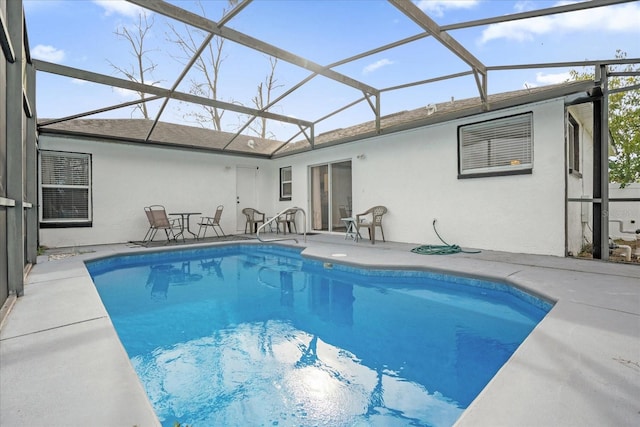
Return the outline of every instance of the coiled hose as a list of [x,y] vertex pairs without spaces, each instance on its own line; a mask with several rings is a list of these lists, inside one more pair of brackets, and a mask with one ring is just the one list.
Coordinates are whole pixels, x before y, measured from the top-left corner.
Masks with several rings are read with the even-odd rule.
[[412,249],[410,251],[418,254],[429,255],[445,255],[459,253],[479,253],[482,251],[467,251],[463,250],[457,245],[451,245],[444,241],[438,232],[435,225],[437,219],[434,219],[432,223],[434,231],[440,240],[445,245],[422,245],[418,247]]

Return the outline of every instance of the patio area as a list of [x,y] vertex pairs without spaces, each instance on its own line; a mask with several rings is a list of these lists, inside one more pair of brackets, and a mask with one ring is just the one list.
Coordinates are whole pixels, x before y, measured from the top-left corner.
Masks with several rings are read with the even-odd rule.
[[[640,391],[640,271],[637,266],[586,260],[485,251],[477,254],[460,253],[446,256],[426,256],[409,252],[415,245],[379,241],[373,246],[366,239],[356,243],[340,234],[317,234],[284,243],[304,247],[304,256],[365,266],[420,268],[507,281],[543,297],[557,301],[554,307],[458,420],[458,426],[539,425],[587,426],[616,425],[637,425],[640,419],[637,402]],[[15,300],[0,330],[0,424],[10,426],[80,425],[103,426],[156,426],[158,421],[84,266],[84,260],[111,255],[175,249],[177,245],[149,248],[127,244],[60,249],[40,255],[28,277],[24,296]],[[256,242],[254,236],[240,235],[242,242]],[[194,245],[230,244],[207,242]]]

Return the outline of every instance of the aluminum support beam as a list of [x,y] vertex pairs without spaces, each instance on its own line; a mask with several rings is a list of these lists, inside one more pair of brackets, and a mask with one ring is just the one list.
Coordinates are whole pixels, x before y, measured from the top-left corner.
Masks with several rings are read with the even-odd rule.
[[15,52],[9,36],[9,31],[7,21],[3,15],[1,8],[0,10],[0,44],[4,53],[5,57],[9,63],[15,62]]
[[[599,219],[601,222],[600,231],[600,242],[601,260],[609,260],[609,177],[608,146],[610,132],[609,131],[608,115],[609,109],[609,99],[607,65],[601,65],[602,87],[603,96],[602,98],[601,125],[599,143],[599,149],[600,173],[597,178],[600,182],[601,214]],[[594,193],[594,197],[597,197]]]
[[410,83],[394,86],[381,89],[381,93],[384,92],[416,86],[423,85],[431,83],[445,80],[473,75],[473,71],[466,71],[458,73],[446,75],[434,78],[418,81]]
[[[179,76],[174,83],[170,91],[170,95],[174,93],[179,85],[187,74],[193,65],[198,59],[213,37],[210,33],[204,40],[201,44],[200,48],[196,51]],[[168,103],[171,98],[167,96],[164,100],[159,110],[153,123],[146,136],[145,141],[149,140],[158,122]]]
[[442,30],[439,25],[421,10],[412,2],[408,0],[387,0],[393,5],[422,28],[429,33],[452,52],[470,66],[482,74],[486,74],[486,66],[462,45],[445,31]]
[[455,24],[444,25],[440,28],[445,31],[468,28],[479,26],[485,26],[500,23],[551,15],[607,6],[638,1],[636,0],[593,0],[574,3],[553,7],[506,15],[464,22]]
[[442,44],[455,54],[466,63],[482,74],[486,74],[486,66],[462,45],[445,31],[434,21],[421,10],[412,2],[408,0],[387,0],[394,6],[435,38]]
[[163,97],[170,97],[187,102],[215,107],[240,113],[250,115],[254,115],[293,124],[300,124],[307,127],[311,122],[273,113],[263,112],[259,110],[221,101],[211,99],[181,92],[177,92],[171,93],[170,89],[163,88],[144,84],[75,68],[39,60],[33,60],[34,65],[38,71],[70,77],[101,84],[128,89],[137,92],[146,93]]
[[238,14],[254,0],[242,0],[242,2],[238,4],[230,10],[222,17],[220,21],[218,21],[218,26],[221,27],[225,25]]
[[23,56],[24,24],[22,0],[13,0],[6,3],[8,34],[10,43],[14,50],[15,59],[14,63],[7,63],[6,113],[6,132],[7,150],[6,154],[7,192],[7,198],[15,200],[15,207],[7,209],[7,276],[9,293],[18,296],[22,296],[24,292],[25,240],[25,234],[23,208],[24,171],[23,132],[23,91],[22,66]]
[[640,89],[640,84],[634,84],[636,85],[627,86],[615,89],[610,89],[609,92],[610,96],[612,94],[623,92],[626,92]]
[[594,116],[593,133],[594,137],[593,156],[593,200],[592,207],[593,229],[593,257],[596,259],[609,260],[609,245],[608,241],[609,233],[609,216],[608,211],[609,207],[608,188],[609,181],[608,166],[608,143],[609,137],[608,114],[608,88],[607,65],[600,65],[596,70],[596,80],[600,80],[602,95],[594,103]]
[[487,66],[487,71],[503,71],[523,69],[552,68],[583,67],[594,66],[598,66],[603,63],[610,65],[616,65],[635,64],[640,63],[640,58],[628,58],[630,59],[618,60],[597,60],[575,61],[564,62],[542,63],[533,63],[513,65]]
[[593,232],[592,241],[592,254],[594,259],[602,259],[601,243],[602,228],[602,202],[600,198],[601,190],[600,182],[601,166],[600,154],[601,138],[601,124],[603,104],[601,97],[593,101],[593,136],[594,142],[592,150],[593,162],[593,176],[592,180],[593,192],[593,197],[591,206],[593,223],[592,228]]
[[636,77],[640,76],[640,71],[625,71],[623,72],[613,72],[609,73],[610,78],[611,77]]
[[24,93],[29,104],[34,106],[33,113],[26,121],[26,143],[24,148],[26,176],[25,189],[26,202],[24,207],[25,211],[26,251],[25,256],[28,263],[35,264],[37,261],[38,233],[39,228],[38,221],[38,187],[37,136],[36,125],[37,127],[37,113],[35,109],[36,101],[36,71],[32,64],[26,64],[26,87]]
[[77,79],[100,84],[127,89],[136,92],[156,95],[164,97],[168,96],[170,93],[169,89],[159,87],[135,82],[119,78],[63,65],[40,60],[32,60],[37,71],[41,71],[66,77],[76,78]]
[[158,96],[153,96],[143,99],[145,100],[138,100],[130,101],[106,107],[94,110],[86,111],[82,113],[50,120],[42,121],[38,125],[42,127],[66,121],[80,118],[92,115],[110,111],[115,110],[121,108],[152,101],[163,98]]
[[487,71],[486,66],[462,45],[445,31],[443,31],[439,25],[428,16],[412,2],[409,0],[387,0],[394,6],[426,31],[427,31],[437,40],[462,60],[470,66],[476,75],[476,80],[481,99],[486,103],[487,93],[487,87],[486,83]]
[[126,0],[130,2],[144,8],[192,26],[255,50],[316,73],[333,80],[371,94],[377,94],[378,90],[366,84],[301,57],[235,30],[225,27],[220,28],[217,23],[168,3],[160,0]]

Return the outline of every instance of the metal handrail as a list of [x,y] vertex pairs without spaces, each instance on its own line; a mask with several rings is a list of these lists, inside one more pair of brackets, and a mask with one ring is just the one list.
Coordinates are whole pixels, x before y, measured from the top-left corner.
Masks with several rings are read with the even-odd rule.
[[288,237],[265,240],[260,237],[260,233],[265,227],[278,219],[282,215],[286,212],[291,210],[301,211],[304,219],[303,228],[304,241],[306,244],[306,237],[307,227],[306,214],[305,210],[299,207],[294,207],[292,208],[287,208],[283,210],[259,227],[256,233],[256,236],[258,240],[264,243],[269,242],[290,240],[294,240],[297,244],[298,242],[297,238],[292,237]]

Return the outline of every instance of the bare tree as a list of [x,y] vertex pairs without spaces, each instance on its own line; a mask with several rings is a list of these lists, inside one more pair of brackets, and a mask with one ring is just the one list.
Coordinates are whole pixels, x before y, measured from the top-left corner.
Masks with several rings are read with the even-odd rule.
[[[120,67],[109,61],[109,64],[115,69],[117,73],[124,75],[128,80],[142,84],[155,85],[160,81],[148,81],[157,65],[148,57],[151,50],[145,49],[145,39],[154,24],[154,20],[153,16],[149,19],[146,12],[140,12],[138,15],[138,21],[132,30],[123,25],[114,32],[118,37],[122,37],[129,42],[131,49],[131,54],[135,59],[135,63],[131,64],[127,67]],[[132,116],[136,109],[140,111],[145,119],[150,119],[145,101],[133,107]],[[145,92],[136,92],[142,101],[145,99]]]
[[[216,100],[218,97],[218,82],[219,74],[224,58],[223,54],[224,38],[215,37],[193,65],[201,74],[204,80],[197,80],[190,76],[190,85],[189,92],[192,94]],[[198,124],[211,123],[216,130],[221,130],[221,122],[224,111],[215,107],[202,105],[202,110],[197,110],[189,111],[185,114],[185,118],[190,118]],[[196,43],[192,31],[199,31],[187,29],[186,35],[181,34],[173,25],[169,25],[173,37],[171,41],[177,44],[181,49],[187,58],[184,64],[195,54],[199,47]],[[180,58],[181,62],[186,58]]]
[[[189,93],[216,100],[218,99],[218,82],[221,68],[225,58],[223,51],[225,39],[215,36],[193,65],[201,74],[204,80],[197,80],[190,76]],[[193,29],[185,25],[184,33],[180,32],[175,26],[169,24],[170,32],[168,36],[169,41],[178,45],[184,55],[176,59],[185,65],[196,54],[200,46],[195,40],[195,36],[205,33],[199,30]],[[200,110],[190,110],[185,114],[185,118],[189,118],[202,125],[211,124],[215,130],[221,130],[221,123],[224,111],[216,107],[202,105]],[[228,0],[229,7],[236,5],[239,0]],[[203,5],[199,2],[203,17],[207,17]],[[226,13],[226,9],[222,12]]]
[[[256,95],[251,99],[257,110],[264,110],[268,107],[270,107],[273,92],[278,88],[284,86],[278,84],[275,73],[278,61],[278,59],[273,57],[269,57],[270,66],[270,70],[264,81],[258,85]],[[249,125],[249,129],[262,139],[276,136],[267,131],[267,119],[263,117],[259,117]]]
[[[190,84],[189,93],[215,100],[219,99],[218,89],[219,85],[219,78],[223,64],[227,56],[224,52],[225,39],[214,35],[212,40],[192,66],[199,71],[198,79],[190,75]],[[178,45],[183,55],[175,59],[185,65],[196,55],[200,48],[199,40],[205,37],[205,32],[184,25],[184,33],[174,26],[169,24],[170,31],[167,40]],[[270,106],[273,91],[279,87],[275,74],[276,68],[278,62],[277,58],[270,57],[270,70],[264,81],[258,84],[256,94],[251,101],[258,110],[264,110]],[[197,109],[187,111],[183,116],[202,126],[209,125],[216,130],[222,130],[222,120],[225,110],[215,107],[202,105]],[[259,137],[264,138],[271,136],[267,129],[267,119],[259,118],[248,124],[248,129]],[[234,7],[239,0],[228,0],[228,7]],[[202,16],[206,16],[203,5],[199,2]],[[227,102],[242,104],[233,100]],[[246,121],[246,116],[240,115]],[[241,123],[238,128],[245,126]],[[229,10],[225,9],[223,14]]]

